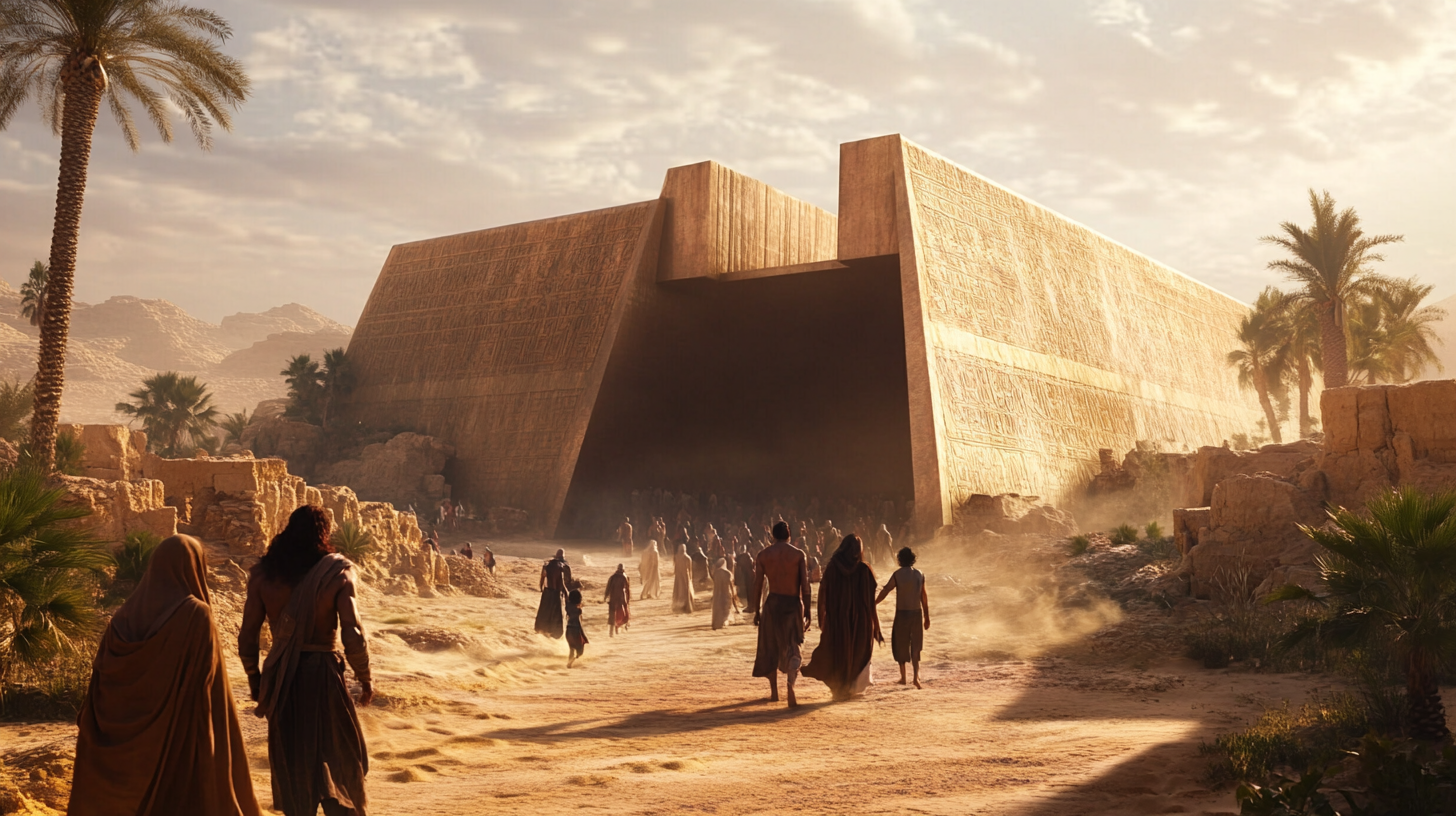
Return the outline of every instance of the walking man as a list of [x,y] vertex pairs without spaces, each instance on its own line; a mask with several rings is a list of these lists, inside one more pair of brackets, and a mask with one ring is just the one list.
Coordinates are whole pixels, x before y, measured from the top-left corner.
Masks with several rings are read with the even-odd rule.
[[609,577],[605,589],[605,600],[609,607],[609,636],[614,636],[621,629],[626,627],[630,619],[630,604],[631,592],[629,580],[623,564],[619,564],[616,571]]
[[543,565],[540,577],[541,598],[535,622],[535,631],[554,639],[563,637],[565,624],[564,613],[564,602],[571,579],[571,570],[565,559],[564,550],[558,549],[554,557]]
[[[753,676],[768,678],[771,690],[770,702],[779,701],[777,673],[782,670],[786,675],[788,707],[798,707],[795,686],[802,661],[801,648],[810,611],[811,595],[805,553],[789,543],[790,533],[786,523],[778,522],[772,530],[774,543],[760,552],[756,559],[749,605],[758,634]],[[770,591],[766,600],[763,594],[765,583]]]
[[[329,545],[331,521],[322,508],[306,505],[294,511],[285,527],[250,574],[239,637],[239,652],[257,708],[254,714],[268,719],[268,742],[274,807],[288,816],[315,816],[321,804],[326,816],[365,816],[367,801],[364,784],[369,761],[355,706],[344,680],[344,665],[347,661],[362,689],[357,704],[367,707],[374,697],[366,637],[356,606],[354,566]],[[266,617],[273,640],[260,673],[258,666],[261,626]],[[342,638],[343,654],[339,654],[338,639]]]

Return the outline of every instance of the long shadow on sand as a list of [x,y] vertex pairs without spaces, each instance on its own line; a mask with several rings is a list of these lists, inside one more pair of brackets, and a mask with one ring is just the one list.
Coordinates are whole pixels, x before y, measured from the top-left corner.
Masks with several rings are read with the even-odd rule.
[[[619,719],[580,719],[539,725],[497,729],[480,733],[478,737],[553,745],[585,739],[614,739],[694,733],[729,726],[765,724],[790,720],[829,704],[825,702],[803,703],[796,709],[789,709],[781,703],[769,704],[762,700],[751,700],[698,709],[660,709],[633,713]],[[746,711],[749,707],[772,705],[772,707]]]

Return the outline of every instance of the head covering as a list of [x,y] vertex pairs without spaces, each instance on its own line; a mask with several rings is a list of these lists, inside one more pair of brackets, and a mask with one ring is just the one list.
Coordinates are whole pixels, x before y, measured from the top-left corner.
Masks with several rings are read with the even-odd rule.
[[117,636],[128,643],[138,643],[154,636],[185,601],[195,597],[210,606],[210,596],[204,579],[208,568],[199,540],[188,536],[177,535],[164,540],[153,552],[143,578],[121,609],[112,617],[111,626]]

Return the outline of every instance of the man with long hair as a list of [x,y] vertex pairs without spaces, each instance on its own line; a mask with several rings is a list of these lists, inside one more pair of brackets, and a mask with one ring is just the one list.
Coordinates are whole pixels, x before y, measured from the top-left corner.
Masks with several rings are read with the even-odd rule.
[[[791,544],[788,524],[779,521],[772,529],[774,543],[760,552],[756,558],[748,606],[758,633],[753,676],[768,678],[771,691],[770,702],[779,700],[777,673],[781,671],[786,674],[788,707],[797,708],[795,685],[802,661],[801,649],[805,627],[809,621],[811,593],[805,553]],[[766,600],[763,592],[765,583],[770,591]]]
[[[343,677],[346,660],[360,685],[359,705],[368,706],[373,698],[367,643],[355,600],[357,580],[352,563],[332,550],[330,518],[322,508],[306,504],[293,512],[285,529],[277,535],[250,575],[239,640],[240,654],[257,707],[255,715],[268,718],[268,738],[274,807],[288,816],[314,816],[321,804],[326,816],[364,816],[366,810],[365,778],[368,758],[356,711]],[[259,634],[266,618],[272,635],[272,645],[260,672],[259,665]]]
[[864,562],[864,547],[861,538],[852,534],[843,539],[839,547],[824,568],[818,601],[818,614],[821,638],[802,674],[822,681],[830,688],[835,700],[844,700],[862,693],[871,683],[870,662],[875,642],[884,642],[875,608],[876,579],[870,566]]

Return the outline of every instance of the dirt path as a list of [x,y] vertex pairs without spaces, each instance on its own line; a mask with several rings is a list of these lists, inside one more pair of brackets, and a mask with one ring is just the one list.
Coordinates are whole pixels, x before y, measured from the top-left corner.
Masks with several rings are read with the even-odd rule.
[[[565,669],[565,645],[530,633],[539,562],[502,558],[502,573],[514,591],[511,599],[365,597],[382,703],[362,713],[371,753],[371,813],[415,816],[533,812],[772,814],[776,813],[1083,814],[1225,813],[1236,811],[1230,791],[1210,792],[1199,780],[1207,764],[1197,746],[1284,699],[1303,700],[1311,678],[1208,671],[1182,660],[1132,668],[1044,655],[1030,659],[968,660],[948,618],[928,632],[924,690],[901,687],[887,648],[877,650],[873,669],[877,682],[863,699],[832,705],[822,683],[802,681],[797,712],[766,702],[766,683],[750,677],[755,631],[747,622],[713,633],[708,614],[671,615],[664,600],[636,604],[630,633],[608,639],[603,605],[588,606],[586,620],[591,643],[577,668]],[[0,754],[73,738],[74,729],[55,725],[0,725]],[[260,798],[269,801],[264,724],[244,715]],[[589,601],[599,601],[610,556],[587,555],[593,566],[575,568],[590,584]],[[431,653],[416,651],[403,640],[440,638],[467,635],[466,647]]]

